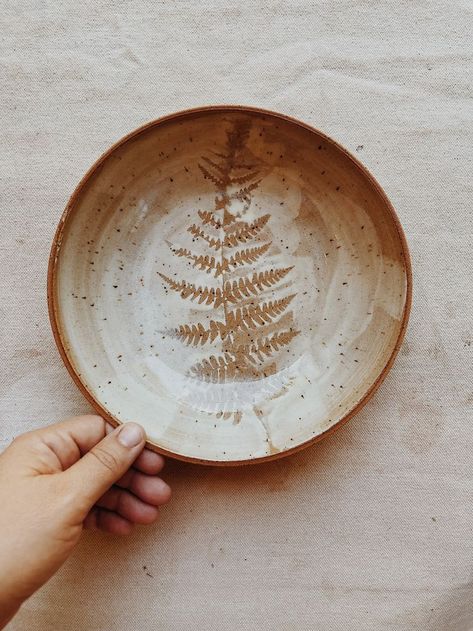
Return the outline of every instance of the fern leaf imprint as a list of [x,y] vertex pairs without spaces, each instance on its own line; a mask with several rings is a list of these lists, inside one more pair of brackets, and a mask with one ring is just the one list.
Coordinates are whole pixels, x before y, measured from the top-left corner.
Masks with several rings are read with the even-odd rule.
[[[196,211],[197,220],[184,228],[188,243],[178,247],[168,244],[174,256],[186,260],[189,273],[194,269],[212,276],[214,285],[180,279],[158,272],[166,287],[180,296],[181,300],[188,300],[208,308],[205,322],[196,321],[202,310],[193,309],[190,320],[169,330],[168,334],[186,346],[194,348],[198,356],[189,369],[189,374],[195,378],[215,383],[262,379],[277,371],[279,362],[288,362],[286,351],[299,333],[294,323],[294,313],[288,308],[297,294],[284,291],[292,284],[291,275],[294,265],[275,264],[280,254],[269,225],[271,215],[267,213],[250,217],[249,210],[255,193],[262,184],[268,167],[252,153],[248,146],[251,136],[251,122],[247,118],[234,124],[228,132],[226,144],[219,151],[211,150],[197,164],[204,178],[215,187],[214,209]],[[203,350],[210,347],[211,351],[202,359]],[[266,258],[271,247],[270,259]],[[231,203],[237,199],[241,204]]]

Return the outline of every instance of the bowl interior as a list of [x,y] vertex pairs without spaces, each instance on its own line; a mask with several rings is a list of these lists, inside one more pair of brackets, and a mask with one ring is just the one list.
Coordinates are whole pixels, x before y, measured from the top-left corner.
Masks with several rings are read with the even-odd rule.
[[191,112],[150,125],[116,146],[92,171],[74,194],[60,230],[54,259],[52,300],[58,338],[72,370],[102,413],[121,422],[135,419],[142,424],[155,447],[185,458],[219,462],[251,460],[284,453],[324,433],[357,407],[378,381],[397,346],[405,321],[408,280],[405,245],[394,213],[378,186],[350,156],[326,137],[295,122],[266,113],[221,108]]

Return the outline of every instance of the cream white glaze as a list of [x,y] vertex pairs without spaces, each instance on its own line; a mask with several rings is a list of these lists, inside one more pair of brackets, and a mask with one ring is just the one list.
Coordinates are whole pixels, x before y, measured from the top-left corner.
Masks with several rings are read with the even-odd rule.
[[[324,140],[289,123],[250,114],[249,130],[242,154],[258,166],[258,186],[252,191],[249,206],[236,199],[228,207],[233,214],[243,212],[242,220],[250,224],[268,212],[270,218],[251,243],[238,244],[233,253],[258,244],[272,243],[255,264],[229,272],[228,281],[272,269],[291,268],[280,282],[262,290],[257,299],[274,301],[295,294],[280,318],[282,328],[299,332],[290,342],[273,354],[277,370],[257,379],[235,379],[214,383],[194,377],[189,368],[209,356],[209,345],[187,345],[169,334],[180,323],[198,324],[220,316],[210,306],[183,298],[158,275],[187,280],[197,286],[218,288],[222,281],[174,253],[179,247],[205,254],[207,245],[187,231],[189,225],[198,221],[197,211],[215,208],[216,189],[197,166],[213,151],[225,151],[227,132],[245,116],[239,113],[216,113],[153,128],[117,149],[84,187],[66,224],[58,260],[56,287],[58,319],[67,354],[88,390],[105,409],[119,421],[136,420],[144,426],[151,441],[162,448],[185,456],[216,461],[245,460],[285,451],[311,439],[335,424],[363,398],[388,362],[399,335],[406,298],[406,277],[397,227],[381,195],[347,156]],[[211,352],[218,353],[218,340],[213,340]]]

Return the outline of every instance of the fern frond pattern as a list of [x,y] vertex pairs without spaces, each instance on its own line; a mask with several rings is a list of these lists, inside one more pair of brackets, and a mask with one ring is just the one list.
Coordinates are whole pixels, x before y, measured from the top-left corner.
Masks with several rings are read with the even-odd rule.
[[[250,122],[242,121],[237,123],[228,131],[225,146],[222,150],[209,152],[197,165],[202,175],[215,189],[214,208],[197,209],[194,221],[185,229],[191,242],[188,247],[176,246],[168,242],[172,255],[184,261],[189,273],[189,278],[176,278],[177,274],[169,275],[158,272],[167,290],[177,293],[181,298],[210,308],[209,317],[203,322],[189,322],[175,326],[166,333],[182,344],[205,352],[206,346],[213,346],[207,356],[189,367],[189,376],[213,383],[260,379],[277,372],[281,352],[287,348],[299,333],[295,325],[290,305],[296,294],[285,291],[292,286],[291,274],[293,265],[274,265],[274,257],[265,264],[266,257],[275,251],[269,226],[271,217],[269,213],[248,217],[253,196],[259,187],[264,176],[263,170],[247,147],[250,131]],[[212,277],[214,285],[192,282],[193,269],[202,276],[202,271]]]

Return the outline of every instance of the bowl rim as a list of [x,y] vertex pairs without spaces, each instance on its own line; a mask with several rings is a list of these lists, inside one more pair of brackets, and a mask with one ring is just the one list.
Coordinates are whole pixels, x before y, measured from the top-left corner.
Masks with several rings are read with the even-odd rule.
[[407,327],[412,304],[412,265],[408,246],[404,231],[393,205],[376,179],[362,163],[339,143],[317,128],[288,115],[259,107],[244,105],[212,104],[177,111],[157,118],[146,123],[127,134],[111,145],[92,165],[83,176],[72,193],[61,216],[52,241],[47,272],[47,298],[49,318],[55,342],[61,357],[69,373],[79,389],[98,414],[115,427],[121,424],[95,397],[82,380],[67,353],[61,332],[58,315],[57,286],[57,265],[65,227],[82,190],[104,163],[119,147],[148,130],[179,119],[212,112],[239,112],[267,116],[294,124],[316,135],[345,155],[360,171],[383,200],[397,231],[401,247],[402,262],[405,270],[406,282],[405,300],[399,333],[392,351],[386,363],[374,381],[361,398],[346,414],[333,425],[319,434],[289,449],[277,453],[248,459],[227,461],[203,459],[174,452],[166,449],[150,440],[146,440],[146,446],[152,450],[167,457],[190,463],[224,467],[257,464],[289,456],[318,442],[337,431],[359,412],[373,396],[387,376],[401,347]]

